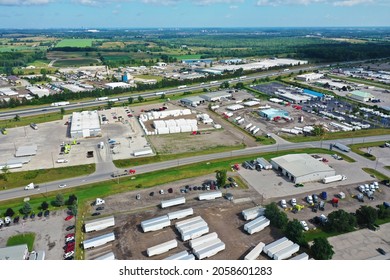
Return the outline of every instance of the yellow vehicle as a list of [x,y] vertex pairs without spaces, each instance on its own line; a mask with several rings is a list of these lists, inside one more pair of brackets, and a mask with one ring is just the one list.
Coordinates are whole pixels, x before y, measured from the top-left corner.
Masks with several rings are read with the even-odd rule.
[[6,128],[1,128],[1,131],[3,135],[7,135],[8,132],[7,132]]

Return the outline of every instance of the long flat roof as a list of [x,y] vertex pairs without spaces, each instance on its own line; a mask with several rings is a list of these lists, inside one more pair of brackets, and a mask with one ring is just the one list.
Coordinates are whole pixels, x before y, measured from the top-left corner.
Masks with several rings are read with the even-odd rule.
[[100,125],[99,116],[97,111],[84,111],[80,112],[73,112],[71,124],[71,131],[77,131],[87,129],[100,129]]
[[271,160],[280,166],[295,177],[299,177],[318,172],[327,172],[335,170],[324,163],[318,160],[307,154],[290,154],[274,158]]
[[24,260],[25,254],[27,250],[28,252],[27,244],[21,244],[23,245],[7,246],[9,247],[0,248],[0,260]]

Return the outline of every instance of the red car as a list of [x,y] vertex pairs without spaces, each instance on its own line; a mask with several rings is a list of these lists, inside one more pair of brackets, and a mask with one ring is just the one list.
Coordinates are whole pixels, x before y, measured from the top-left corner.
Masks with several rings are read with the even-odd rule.
[[70,247],[68,247],[63,251],[66,253],[71,252],[69,251],[74,251],[74,246]]
[[73,218],[75,216],[72,215],[70,215],[66,217],[65,220],[66,221],[67,221]]
[[137,172],[133,169],[130,169],[129,172],[129,174],[135,174]]
[[73,233],[69,233],[71,234],[68,234],[64,237],[66,238],[70,237],[74,237],[75,234]]

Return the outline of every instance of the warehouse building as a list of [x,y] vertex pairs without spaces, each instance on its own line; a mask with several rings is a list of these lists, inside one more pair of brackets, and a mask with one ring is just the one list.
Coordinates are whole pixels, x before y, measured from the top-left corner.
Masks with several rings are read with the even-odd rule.
[[231,95],[233,94],[224,91],[220,91],[218,92],[213,92],[205,94],[200,95],[200,97],[209,102],[221,101],[223,99],[227,99],[233,96]]
[[375,98],[371,93],[360,91],[352,91],[349,96],[351,98],[362,102],[366,102],[370,101]]
[[307,154],[290,154],[283,156],[277,157],[272,159],[271,163],[274,169],[280,172],[290,180],[295,183],[301,183],[321,180],[326,177],[336,175],[336,171],[321,161],[319,161],[311,156]]
[[205,101],[205,99],[199,96],[193,96],[185,98],[184,98],[180,100],[180,104],[181,102],[183,105],[195,107],[199,105],[204,103]]
[[28,258],[29,254],[27,244],[23,244],[21,245],[9,246],[2,248],[0,248],[0,260],[25,260]]
[[306,74],[299,75],[295,78],[298,80],[302,81],[309,82],[320,79],[321,78],[325,75],[321,73],[308,73]]
[[271,108],[269,109],[261,110],[259,111],[259,115],[268,119],[268,120],[272,120],[276,118],[278,118],[289,117],[289,113],[286,111],[279,109]]
[[71,120],[71,125],[70,134],[71,138],[81,138],[94,137],[101,136],[100,118],[97,111],[83,111],[81,112],[73,112]]

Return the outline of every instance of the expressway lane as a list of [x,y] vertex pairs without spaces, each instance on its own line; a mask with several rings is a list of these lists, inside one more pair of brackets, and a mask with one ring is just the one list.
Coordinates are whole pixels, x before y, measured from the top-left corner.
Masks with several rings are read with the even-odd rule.
[[[175,167],[202,162],[205,162],[206,165],[208,161],[220,159],[227,159],[232,157],[252,155],[265,152],[289,150],[295,149],[316,148],[323,148],[327,149],[331,143],[338,142],[345,144],[373,142],[380,141],[388,141],[390,137],[390,134],[367,137],[353,138],[335,140],[317,141],[297,143],[283,143],[265,146],[261,146],[246,148],[241,150],[196,156],[143,165],[133,167],[137,172],[137,176],[141,176],[145,173],[162,170]],[[111,175],[114,170],[109,170],[106,168],[100,168],[97,166],[97,172],[89,175],[85,176],[40,184],[40,189],[26,191],[22,188],[24,187],[7,190],[2,190],[0,193],[0,201],[16,198],[20,198],[36,194],[40,194],[44,195],[48,192],[58,190],[58,184],[66,184],[68,188],[75,187],[88,184],[101,182],[109,180],[116,180],[111,177]],[[369,167],[376,164],[377,170],[389,176],[390,176],[390,171],[384,168],[382,163],[373,163],[353,153],[349,153],[354,159],[361,160]]]

